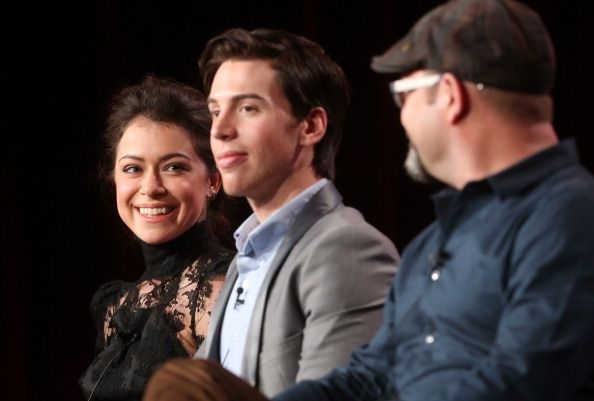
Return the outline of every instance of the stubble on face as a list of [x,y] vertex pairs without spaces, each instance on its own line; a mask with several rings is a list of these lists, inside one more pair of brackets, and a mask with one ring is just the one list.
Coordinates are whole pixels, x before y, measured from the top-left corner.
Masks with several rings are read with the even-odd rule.
[[415,181],[420,183],[429,184],[434,181],[433,177],[429,174],[423,165],[421,161],[417,151],[412,144],[409,143],[409,147],[406,159],[404,165],[406,171],[409,176]]

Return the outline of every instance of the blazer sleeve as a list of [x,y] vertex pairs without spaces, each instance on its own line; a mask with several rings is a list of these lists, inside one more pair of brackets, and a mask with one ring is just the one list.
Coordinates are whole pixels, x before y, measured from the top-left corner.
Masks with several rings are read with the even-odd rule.
[[343,224],[324,230],[315,236],[315,243],[310,252],[305,252],[303,264],[299,270],[300,291],[299,295],[305,320],[297,381],[321,377],[337,366],[345,365],[354,349],[369,342],[382,322],[382,309],[396,271],[399,258],[397,251],[390,240],[373,227],[366,224]]

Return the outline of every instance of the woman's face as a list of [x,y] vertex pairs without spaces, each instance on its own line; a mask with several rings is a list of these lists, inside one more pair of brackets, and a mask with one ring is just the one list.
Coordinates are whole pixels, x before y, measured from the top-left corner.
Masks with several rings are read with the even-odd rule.
[[136,117],[126,128],[117,148],[114,175],[118,213],[123,221],[135,235],[145,242],[151,244],[158,244],[173,240],[206,217],[206,198],[216,192],[220,184],[218,175],[210,177],[208,168],[195,152],[189,134],[182,128],[175,125],[156,122],[143,117]]

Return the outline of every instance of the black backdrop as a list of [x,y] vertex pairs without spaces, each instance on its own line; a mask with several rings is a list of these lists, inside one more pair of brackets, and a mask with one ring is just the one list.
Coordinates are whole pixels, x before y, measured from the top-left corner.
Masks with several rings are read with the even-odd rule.
[[[75,381],[92,359],[94,334],[87,306],[98,284],[111,279],[136,279],[142,269],[137,248],[131,243],[112,205],[104,199],[95,176],[99,139],[107,99],[119,87],[137,82],[148,71],[200,87],[196,61],[207,39],[230,27],[270,27],[290,30],[318,41],[345,70],[353,85],[353,98],[343,142],[337,161],[337,184],[347,203],[360,209],[369,221],[390,237],[400,250],[434,217],[428,195],[436,188],[425,188],[409,181],[401,167],[406,151],[406,141],[385,82],[369,70],[370,57],[384,50],[396,39],[403,35],[419,16],[439,2],[426,0],[365,1],[348,7],[345,2],[304,1],[299,3],[253,1],[249,2],[209,1],[153,3],[109,0],[98,2],[46,2],[36,5],[23,5],[2,14],[3,48],[4,88],[17,89],[14,93],[4,91],[1,193],[4,209],[1,225],[2,377],[0,400],[83,400]],[[531,1],[541,14],[555,41],[558,58],[555,125],[561,137],[576,136],[582,161],[594,172],[594,142],[589,121],[593,85],[589,64],[583,61],[583,52],[591,47],[593,14],[587,2]],[[247,212],[245,205],[236,212],[238,222]]]

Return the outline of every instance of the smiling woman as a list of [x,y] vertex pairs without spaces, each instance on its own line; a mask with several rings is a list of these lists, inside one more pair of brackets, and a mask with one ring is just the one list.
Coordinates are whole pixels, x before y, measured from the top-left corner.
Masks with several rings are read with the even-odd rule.
[[154,121],[140,115],[130,122],[123,134],[117,150],[114,175],[118,212],[125,224],[142,240],[148,243],[157,244],[172,240],[186,231],[197,222],[205,219],[207,199],[214,196],[220,187],[220,175],[216,172],[212,172],[194,151],[189,132],[185,129],[175,125]]
[[106,150],[105,177],[114,188],[118,212],[122,220],[135,236],[142,247],[146,270],[136,282],[110,281],[99,288],[92,300],[91,309],[98,333],[96,357],[79,381],[87,400],[140,400],[147,380],[156,367],[169,358],[193,355],[204,340],[212,307],[220,290],[232,253],[218,242],[212,229],[219,229],[226,220],[221,210],[220,178],[209,147],[210,120],[203,96],[197,91],[171,80],[147,77],[142,83],[124,89],[114,98],[105,133]]

